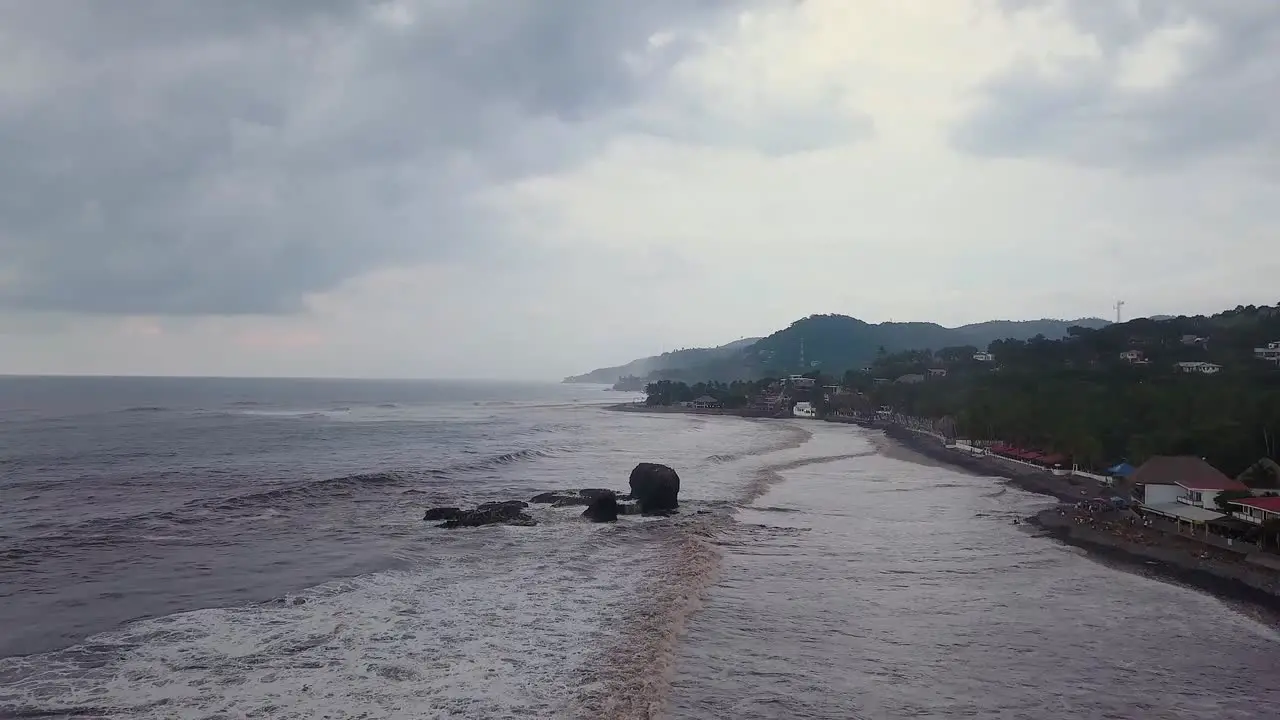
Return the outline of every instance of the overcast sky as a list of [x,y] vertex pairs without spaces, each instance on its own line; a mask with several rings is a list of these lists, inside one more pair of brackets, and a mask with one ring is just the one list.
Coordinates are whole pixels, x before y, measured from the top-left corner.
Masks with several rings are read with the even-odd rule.
[[957,324],[996,318],[1108,316],[1121,298],[1129,315],[1202,312],[1280,301],[1280,6],[1275,0],[323,0],[0,0],[0,373],[72,373],[552,378],[667,350],[766,334],[812,312]]

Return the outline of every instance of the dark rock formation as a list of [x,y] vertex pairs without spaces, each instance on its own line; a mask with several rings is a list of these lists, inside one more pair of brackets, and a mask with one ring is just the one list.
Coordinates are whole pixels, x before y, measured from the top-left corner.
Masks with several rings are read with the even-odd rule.
[[592,500],[582,515],[593,522],[613,522],[617,520],[619,513],[619,504],[614,493],[600,494]]
[[576,494],[561,492],[545,492],[537,495],[530,499],[530,503],[541,504],[553,504],[562,500],[577,497]]
[[629,481],[631,496],[635,498],[643,513],[653,513],[663,511],[674,511],[678,506],[678,496],[680,481],[678,474],[669,466],[653,463],[640,463],[631,472]]
[[610,489],[590,488],[588,489],[582,489],[578,491],[578,495],[589,500],[594,500],[600,497],[606,496],[617,496],[616,492]]
[[532,526],[537,524],[533,518],[521,510],[524,503],[518,501],[503,503],[488,503],[470,511],[463,512],[457,517],[447,520],[437,527],[446,528],[475,527],[494,524],[504,524],[524,526]]
[[427,521],[432,521],[451,520],[456,519],[464,513],[460,508],[454,507],[438,507],[427,509],[422,520]]
[[477,511],[486,511],[496,509],[505,508],[524,509],[529,507],[529,503],[517,500],[508,500],[510,501],[493,502],[483,503],[477,507]]
[[618,515],[638,515],[642,512],[638,503],[630,502],[632,503],[618,503]]

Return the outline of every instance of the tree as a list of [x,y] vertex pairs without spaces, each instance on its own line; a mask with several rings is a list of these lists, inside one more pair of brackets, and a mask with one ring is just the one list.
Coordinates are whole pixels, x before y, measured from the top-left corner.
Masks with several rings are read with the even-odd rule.
[[1214,501],[1220,510],[1225,513],[1230,513],[1233,509],[1229,503],[1252,497],[1253,493],[1248,490],[1225,490],[1218,493]]

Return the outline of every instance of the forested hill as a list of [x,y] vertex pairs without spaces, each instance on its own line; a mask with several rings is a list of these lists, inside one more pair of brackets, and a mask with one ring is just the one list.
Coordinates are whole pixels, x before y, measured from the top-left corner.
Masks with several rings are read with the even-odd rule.
[[708,348],[691,348],[668,352],[655,356],[634,360],[624,365],[597,369],[581,375],[566,377],[563,382],[568,383],[586,383],[615,384],[620,378],[633,376],[643,378],[658,370],[682,370],[706,365],[736,355],[744,348],[756,342],[760,338],[747,338],[716,347]]
[[887,352],[960,346],[986,347],[991,342],[1005,338],[1024,339],[1040,336],[1052,339],[1064,337],[1071,326],[1106,327],[1107,321],[1095,318],[1071,320],[992,321],[951,328],[931,323],[869,323],[844,315],[815,315],[797,321],[765,338],[743,340],[716,348],[683,350],[634,361],[622,366],[598,369],[582,375],[566,378],[565,382],[613,383],[626,376],[638,381],[666,379],[693,382],[713,380],[755,379],[792,373],[818,371],[838,375],[851,368],[863,367],[872,361],[882,349]]

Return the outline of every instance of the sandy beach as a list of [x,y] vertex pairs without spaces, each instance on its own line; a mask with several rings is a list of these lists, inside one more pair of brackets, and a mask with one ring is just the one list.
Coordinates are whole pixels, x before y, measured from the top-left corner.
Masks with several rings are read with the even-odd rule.
[[1062,477],[990,458],[972,457],[946,448],[933,437],[892,426],[875,442],[883,455],[898,460],[1004,478],[1008,483],[1025,490],[1059,498],[1059,504],[1027,518],[1027,524],[1064,543],[1084,549],[1093,558],[1140,574],[1193,587],[1224,599],[1260,610],[1271,623],[1280,622],[1280,570],[1259,564],[1258,554],[1210,547],[1191,538],[1154,527],[1135,527],[1128,522],[1129,511],[1106,511],[1077,507],[1082,500],[1102,499],[1111,494],[1107,488],[1087,479]]

